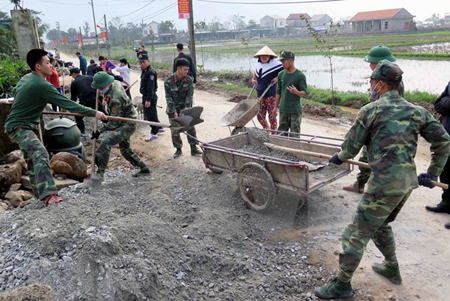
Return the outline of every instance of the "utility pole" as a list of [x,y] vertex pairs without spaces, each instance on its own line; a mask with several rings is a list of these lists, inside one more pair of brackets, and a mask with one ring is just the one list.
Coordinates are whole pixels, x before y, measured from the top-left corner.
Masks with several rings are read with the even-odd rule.
[[193,63],[193,69],[195,70],[197,69],[196,60],[195,41],[194,31],[193,4],[193,0],[189,0],[189,8],[190,18],[188,19],[188,23],[189,43],[190,53]]
[[83,53],[84,49],[83,42],[83,37],[81,27],[79,27],[79,33],[81,41],[81,50]]
[[58,31],[58,40],[59,38],[58,42],[62,41],[61,40],[60,25],[60,23],[58,22],[56,22],[56,26]]
[[97,31],[97,27],[95,18],[94,5],[94,0],[90,0],[92,1],[87,3],[90,4],[92,8],[93,19],[94,23],[95,35],[96,39],[97,53],[99,57],[100,55],[99,44]]
[[104,21],[105,29],[106,41],[107,45],[108,57],[109,58],[111,57],[110,48],[109,40],[108,35],[107,23],[106,18],[106,14],[104,14]]

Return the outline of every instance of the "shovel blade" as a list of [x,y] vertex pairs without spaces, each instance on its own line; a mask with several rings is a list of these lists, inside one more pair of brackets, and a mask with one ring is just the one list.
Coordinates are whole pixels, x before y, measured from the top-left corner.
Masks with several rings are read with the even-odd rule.
[[180,127],[189,127],[194,118],[190,116],[180,116],[170,120],[171,124],[170,128],[171,127],[179,128]]

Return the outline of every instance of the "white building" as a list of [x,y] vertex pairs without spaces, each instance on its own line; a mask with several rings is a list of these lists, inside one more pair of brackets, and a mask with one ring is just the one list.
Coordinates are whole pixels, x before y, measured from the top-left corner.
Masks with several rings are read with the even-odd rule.
[[276,15],[265,15],[260,21],[260,26],[263,28],[269,28],[273,30],[280,28],[284,28],[286,25],[286,19],[280,16]]
[[152,31],[154,35],[158,35],[158,27],[160,23],[153,21],[152,22],[146,25],[143,29],[143,33],[142,33],[144,37],[150,35],[151,31]]
[[316,15],[313,15],[310,20],[311,26],[314,27],[320,27],[329,25],[332,20],[332,18],[326,14],[320,14]]

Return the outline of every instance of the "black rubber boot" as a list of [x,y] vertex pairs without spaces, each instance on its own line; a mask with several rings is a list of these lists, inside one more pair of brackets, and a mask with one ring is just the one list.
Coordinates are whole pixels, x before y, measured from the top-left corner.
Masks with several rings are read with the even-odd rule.
[[202,155],[202,152],[198,149],[197,149],[196,145],[191,145],[191,155],[194,156],[198,155]]
[[429,211],[437,213],[445,213],[450,214],[450,207],[444,206],[443,206],[440,204],[439,204],[435,206],[426,206],[426,209]]
[[182,153],[182,149],[181,148],[177,148],[175,153],[173,157],[176,158],[180,157]]
[[133,177],[140,177],[149,176],[151,172],[149,168],[146,166],[144,167],[142,167],[139,172],[138,172],[134,174],[133,173]]

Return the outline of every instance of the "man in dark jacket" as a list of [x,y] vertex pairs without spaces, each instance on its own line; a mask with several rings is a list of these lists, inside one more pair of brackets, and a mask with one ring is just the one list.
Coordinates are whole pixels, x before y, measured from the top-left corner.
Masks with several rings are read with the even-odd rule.
[[77,57],[79,58],[80,64],[80,68],[82,75],[86,75],[87,73],[87,62],[85,57],[81,55],[81,53],[80,52],[76,52]]
[[87,68],[87,75],[94,76],[94,70],[99,67],[98,66],[97,64],[96,64],[94,59],[92,59],[90,60],[90,64]]
[[[154,122],[159,122],[157,111],[157,102],[158,98],[156,92],[158,87],[157,84],[157,74],[155,70],[151,67],[149,59],[147,55],[140,55],[139,60],[142,69],[140,87],[140,92],[142,95],[142,102],[144,109],[144,113],[146,120]],[[151,126],[151,132],[149,136],[144,140],[151,141],[158,138],[158,133],[161,128],[157,126]]]
[[[448,133],[450,133],[450,81],[445,89],[435,102],[434,107],[437,113],[441,114],[440,122]],[[450,190],[443,190],[442,199],[440,203],[435,206],[425,206],[428,211],[439,213],[446,213],[450,214]],[[446,184],[450,184],[450,158],[446,164],[440,176],[440,181]],[[448,223],[444,226],[448,229],[450,229],[450,223]]]
[[193,78],[193,81],[194,85],[197,81],[196,80],[196,68],[194,64],[193,63],[192,58],[188,55],[183,53],[183,44],[179,43],[178,43],[176,47],[177,47],[177,52],[180,54],[174,59],[173,68],[173,72],[174,74],[177,70],[176,63],[178,59],[182,58],[187,59],[190,65],[188,75],[189,76]]
[[[80,104],[90,108],[95,109],[96,91],[95,89],[91,87],[93,79],[91,76],[85,75],[80,75],[80,68],[74,68],[70,69],[70,75],[74,80],[71,85],[71,100],[76,101],[78,97]],[[82,134],[85,134],[85,127],[83,117],[76,116],[75,118],[77,126]],[[105,112],[103,106],[99,101],[98,111]]]

